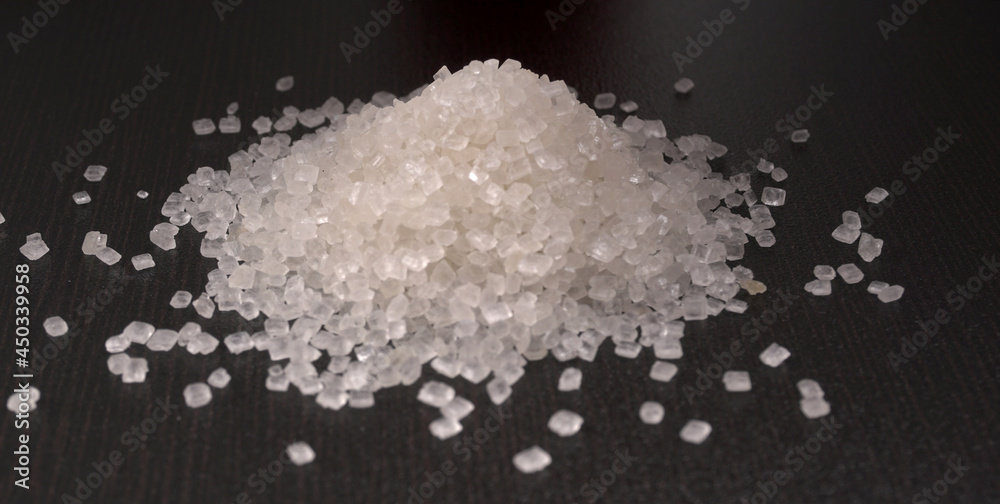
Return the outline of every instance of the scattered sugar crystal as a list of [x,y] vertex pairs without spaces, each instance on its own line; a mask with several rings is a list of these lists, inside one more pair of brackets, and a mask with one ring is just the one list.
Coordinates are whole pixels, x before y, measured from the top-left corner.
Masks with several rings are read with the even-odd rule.
[[748,307],[748,303],[744,301],[733,298],[733,299],[728,300],[724,310],[740,314],[744,313]]
[[645,401],[640,407],[639,412],[639,416],[642,422],[652,425],[659,424],[663,419],[665,411],[661,403],[654,401]]
[[305,109],[297,117],[298,122],[305,127],[310,128],[315,128],[326,122],[326,117],[321,112],[314,109]]
[[229,335],[224,338],[224,343],[231,354],[238,354],[254,348],[254,345],[252,339],[248,333],[244,331],[240,331]]
[[273,123],[271,119],[265,116],[260,116],[252,122],[251,127],[260,135],[270,133]]
[[196,135],[207,135],[212,133],[216,130],[216,126],[212,120],[208,118],[202,118],[204,119],[199,119],[192,122],[192,126],[194,131]]
[[766,187],[762,190],[761,197],[761,201],[764,205],[773,206],[781,206],[785,204],[786,191],[782,189],[770,187]]
[[146,199],[149,195],[148,191],[143,190],[139,190],[136,194],[138,198],[142,199]]
[[30,260],[36,260],[47,254],[50,250],[43,240],[40,233],[35,233],[28,236],[25,244],[20,247],[20,253]]
[[374,405],[374,396],[372,392],[369,391],[353,390],[349,392],[349,399],[348,404],[350,408],[360,409],[369,408]]
[[883,240],[875,238],[871,235],[867,233],[861,233],[859,244],[858,252],[861,258],[866,262],[870,262],[880,255],[883,247]]
[[497,377],[490,381],[487,385],[487,392],[492,402],[498,406],[508,399],[512,392],[511,386],[501,378]]
[[106,350],[110,353],[119,353],[125,351],[131,344],[131,340],[127,337],[123,335],[116,335],[108,338],[105,343]]
[[19,393],[14,393],[9,396],[7,402],[7,409],[12,412],[19,413],[34,411],[37,407],[37,403],[41,396],[40,390],[33,385],[28,387],[28,398],[23,397],[23,392]]
[[155,330],[154,326],[148,323],[139,321],[132,321],[124,329],[121,335],[127,338],[133,343],[144,344],[150,339]]
[[772,173],[775,168],[775,164],[762,158],[756,166],[756,169],[761,172],[767,174]]
[[155,263],[152,258],[151,254],[145,253],[132,257],[131,261],[135,269],[138,271],[151,268],[155,266]]
[[582,380],[582,373],[578,368],[570,367],[564,370],[560,376],[558,384],[558,391],[574,391],[580,388]]
[[229,384],[231,377],[227,370],[220,367],[212,372],[207,379],[207,383],[212,387],[220,389],[225,388]]
[[43,327],[48,335],[54,337],[64,336],[68,331],[68,326],[65,320],[59,316],[53,316],[44,320]]
[[211,388],[207,384],[200,382],[196,382],[186,386],[183,392],[184,399],[187,406],[191,408],[199,408],[208,404],[212,399],[212,395]]
[[862,227],[862,223],[860,217],[858,213],[854,211],[845,211],[842,215],[842,222],[850,229],[860,230]]
[[614,353],[619,356],[630,359],[636,358],[642,350],[642,346],[636,342],[628,341],[622,341],[615,345]]
[[816,398],[823,398],[824,393],[819,383],[811,379],[802,379],[797,382],[796,386],[803,399]]
[[178,331],[167,329],[156,329],[151,336],[146,342],[146,347],[153,351],[169,351],[175,346],[180,336]]
[[807,141],[810,137],[810,132],[806,129],[799,129],[792,132],[791,137],[791,141],[794,143],[803,143]]
[[621,103],[620,108],[623,112],[627,113],[631,113],[637,111],[639,107],[634,101],[629,100]]
[[273,126],[276,131],[282,132],[291,130],[295,126],[297,122],[296,118],[291,116],[283,116],[274,122]]
[[236,114],[239,108],[239,106],[238,102],[232,102],[227,106],[226,111],[227,115],[231,115]]
[[109,356],[107,360],[107,365],[110,372],[115,375],[122,375],[126,370],[131,357],[124,353],[116,353]]
[[225,134],[231,134],[238,133],[241,129],[241,122],[239,118],[235,116],[227,116],[219,120],[219,129],[220,133]]
[[193,298],[192,294],[190,292],[182,290],[177,290],[170,300],[170,306],[176,309],[182,309],[187,307],[190,305]]
[[349,399],[349,394],[345,391],[330,389],[325,389],[316,396],[316,402],[322,407],[327,409],[338,410],[344,407],[347,403]]
[[807,283],[805,286],[805,290],[816,296],[826,296],[832,294],[832,283],[828,280],[821,280],[817,279]]
[[680,433],[680,437],[683,441],[694,444],[700,444],[705,441],[712,431],[712,427],[709,423],[699,420],[689,420],[681,430]]
[[761,362],[770,367],[776,367],[783,363],[791,354],[786,348],[776,343],[772,343],[759,356]]
[[690,78],[684,77],[675,82],[674,87],[675,91],[682,94],[685,94],[691,91],[694,87],[694,83]]
[[551,456],[543,449],[536,445],[530,448],[517,453],[513,458],[513,465],[521,472],[527,474],[538,472],[543,470],[551,464]]
[[847,224],[841,224],[833,231],[832,235],[835,240],[847,244],[851,244],[859,237],[861,233],[859,230],[850,228]]
[[217,307],[206,293],[202,293],[192,304],[198,314],[207,319],[211,319]]
[[788,176],[787,171],[782,168],[778,167],[771,172],[771,176],[774,181],[779,182],[786,180]]
[[131,358],[122,373],[122,383],[141,383],[145,381],[146,376],[148,373],[148,363],[146,359],[142,358]]
[[885,282],[879,281],[872,281],[867,288],[867,291],[872,294],[877,294],[889,286],[889,284]]
[[612,93],[601,93],[596,96],[594,102],[594,108],[599,110],[608,109],[612,108],[615,104],[616,100],[616,96]]
[[759,245],[764,248],[768,248],[772,246],[776,243],[776,239],[773,233],[769,230],[765,230],[758,233],[755,237],[756,240]]
[[561,437],[566,437],[574,435],[578,433],[584,421],[583,417],[576,413],[568,410],[559,410],[549,418],[548,426],[549,430]]
[[310,463],[314,461],[317,456],[311,446],[305,442],[301,441],[291,443],[287,446],[286,451],[291,462],[297,466],[302,466]]
[[180,229],[177,226],[170,223],[158,223],[150,232],[150,241],[163,250],[171,250],[176,248],[176,243],[174,238]]
[[82,205],[88,203],[92,201],[90,195],[85,191],[81,191],[73,194],[72,197],[73,201],[78,205]]
[[432,435],[440,440],[444,440],[453,437],[464,429],[457,419],[446,417],[441,417],[431,422],[429,428]]
[[732,392],[743,392],[750,391],[752,387],[749,372],[745,371],[737,371],[733,370],[724,372],[722,379],[726,390]]
[[294,76],[285,76],[278,79],[275,86],[276,90],[280,92],[285,92],[291,89],[294,85]]
[[97,251],[95,255],[99,260],[110,266],[115,264],[120,261],[122,256],[116,251],[110,247],[105,246]]
[[663,361],[658,361],[653,364],[649,375],[651,379],[663,382],[668,382],[678,373],[678,367],[671,363]]
[[671,360],[680,359],[683,355],[683,349],[680,340],[674,339],[664,339],[654,343],[653,347],[654,353],[657,359],[667,359]]
[[829,403],[821,397],[814,397],[810,398],[807,398],[800,401],[800,408],[802,412],[807,418],[812,419],[819,418],[828,415],[831,411]]
[[854,284],[859,282],[865,277],[862,271],[853,263],[848,263],[842,265],[837,268],[837,272],[846,284]]
[[469,415],[475,408],[474,404],[470,401],[460,396],[457,396],[441,407],[440,410],[444,417],[460,420]]
[[822,280],[833,280],[836,276],[836,272],[831,266],[827,265],[818,265],[814,267],[814,275],[817,279]]
[[83,172],[83,177],[88,181],[93,182],[97,182],[101,181],[108,170],[106,166],[100,165],[91,165]]
[[455,390],[450,386],[441,382],[435,381],[429,381],[422,386],[418,393],[417,399],[425,404],[439,408],[444,406],[455,398]]
[[870,192],[866,194],[865,199],[867,202],[877,204],[883,201],[887,197],[889,193],[884,189],[880,187],[874,187]]
[[881,290],[877,295],[879,300],[885,303],[893,302],[901,298],[904,292],[904,288],[898,285],[892,285]]

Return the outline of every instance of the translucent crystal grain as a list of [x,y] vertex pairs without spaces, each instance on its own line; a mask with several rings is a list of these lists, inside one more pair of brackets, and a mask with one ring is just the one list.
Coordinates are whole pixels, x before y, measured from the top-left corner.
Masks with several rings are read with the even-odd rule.
[[47,334],[53,337],[57,337],[65,335],[68,331],[68,326],[65,320],[59,316],[53,316],[44,320],[43,327]]
[[654,401],[646,401],[640,406],[639,415],[642,422],[647,424],[654,425],[659,424],[663,419],[665,411],[661,403]]
[[786,348],[776,343],[771,343],[759,356],[761,362],[770,367],[776,367],[783,363],[791,354]]
[[538,472],[543,470],[551,464],[551,456],[543,449],[537,445],[531,447],[516,454],[513,458],[513,464],[520,472],[528,474]]
[[212,399],[212,395],[211,388],[205,383],[198,382],[187,385],[183,391],[183,395],[186,405],[191,408],[199,408],[208,404]]
[[710,424],[704,421],[698,420],[689,420],[680,431],[680,437],[683,441],[694,444],[700,444],[705,441],[712,431],[712,428]]
[[581,428],[584,421],[583,417],[576,413],[568,410],[559,410],[551,416],[548,425],[549,430],[561,437],[567,437],[576,434]]

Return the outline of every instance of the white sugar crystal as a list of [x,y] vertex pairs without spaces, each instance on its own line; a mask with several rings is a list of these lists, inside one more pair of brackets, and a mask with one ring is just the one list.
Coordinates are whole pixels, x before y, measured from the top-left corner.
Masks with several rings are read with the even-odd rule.
[[372,392],[366,391],[355,390],[349,392],[349,399],[348,404],[350,408],[360,409],[369,408],[374,405],[374,396]]
[[317,456],[311,446],[305,442],[301,441],[291,443],[287,446],[286,451],[291,462],[297,466],[302,466],[310,463],[314,461]]
[[168,329],[156,329],[151,336],[145,343],[147,348],[153,351],[169,351],[175,346],[180,337],[179,332]]
[[879,281],[872,281],[867,288],[867,292],[873,294],[877,294],[889,286],[889,284],[885,282]]
[[673,360],[683,358],[683,349],[680,340],[674,339],[665,339],[655,342],[653,346],[654,353],[657,359],[666,359]]
[[146,376],[148,373],[148,363],[146,359],[142,358],[131,358],[122,373],[122,383],[141,383],[145,381]]
[[3,215],[1,211],[0,214],[0,224],[3,224],[6,220],[6,219]]
[[571,367],[566,369],[561,373],[557,387],[559,391],[572,391],[579,390],[582,380],[582,372],[577,368]]
[[423,385],[418,393],[417,399],[427,405],[440,408],[455,398],[455,390],[450,386],[441,382],[435,381],[429,381]]
[[594,108],[599,110],[608,109],[612,108],[615,104],[616,100],[616,96],[612,93],[601,93],[596,96],[594,102]]
[[772,173],[775,168],[774,164],[762,158],[756,166],[756,169],[761,172],[767,174]]
[[474,404],[470,401],[460,396],[457,396],[441,407],[440,410],[444,417],[460,420],[469,415],[475,408]]
[[724,310],[740,314],[744,313],[748,307],[748,303],[744,301],[733,298],[733,299],[728,300]]
[[275,85],[276,90],[280,92],[285,92],[291,89],[294,85],[294,76],[285,76],[278,79]]
[[233,354],[238,354],[254,348],[254,345],[252,339],[248,333],[244,331],[240,331],[226,336],[224,339],[224,343],[228,350]]
[[187,307],[190,305],[193,298],[192,294],[190,292],[182,290],[177,290],[170,300],[170,306],[176,309],[182,309]]
[[159,223],[150,232],[150,241],[163,250],[171,250],[176,248],[175,236],[179,231],[178,227],[170,223]]
[[641,345],[637,343],[629,341],[623,341],[615,345],[614,351],[616,355],[630,359],[636,358],[642,349]]
[[659,424],[663,419],[665,411],[661,403],[654,401],[646,401],[640,406],[639,415],[642,422],[647,424],[654,425]]
[[138,198],[142,199],[146,199],[149,195],[148,191],[143,190],[139,190],[136,194]]
[[823,398],[824,393],[819,383],[811,379],[802,379],[797,382],[796,386],[803,399],[816,398]]
[[91,202],[92,200],[89,194],[85,191],[81,191],[73,194],[72,197],[73,201],[78,205],[82,205]]
[[883,240],[875,238],[871,235],[867,233],[861,233],[859,243],[858,252],[862,259],[867,262],[870,262],[880,255],[883,247]]
[[814,397],[810,398],[807,398],[800,401],[800,408],[802,412],[807,418],[812,419],[819,418],[828,415],[831,411],[829,403],[820,397]]
[[429,428],[432,435],[440,440],[444,440],[452,437],[462,431],[463,427],[456,419],[447,417],[441,417],[431,422]]
[[220,389],[225,388],[229,384],[231,377],[227,370],[220,367],[212,372],[207,379],[207,383],[212,387]]
[[41,394],[39,389],[32,385],[28,387],[28,393],[25,399],[23,392],[11,394],[8,398],[7,403],[7,409],[12,412],[19,413],[34,411],[37,407],[37,402],[40,400]]
[[651,379],[663,382],[668,382],[678,373],[678,367],[671,363],[663,361],[658,361],[653,364],[649,375]]
[[107,365],[110,372],[115,375],[122,375],[128,367],[128,363],[131,361],[131,357],[123,353],[116,353],[109,356],[107,360]]
[[274,122],[273,126],[276,131],[282,132],[291,130],[295,126],[297,122],[296,118],[291,116],[283,116]]
[[265,116],[260,116],[252,122],[251,127],[260,135],[268,134],[271,130],[273,123],[271,119]]
[[151,268],[155,266],[155,263],[152,258],[151,254],[146,253],[144,254],[140,254],[132,257],[131,261],[135,269],[138,271]]
[[854,284],[860,282],[864,277],[863,273],[854,263],[848,263],[842,265],[837,268],[837,272],[846,284]]
[[782,168],[778,167],[771,172],[771,176],[774,181],[779,182],[786,180],[788,176],[787,171]]
[[885,303],[893,302],[901,298],[904,292],[904,288],[898,285],[892,285],[881,290],[877,295],[879,300]]
[[131,344],[131,340],[127,337],[123,335],[116,335],[108,338],[105,343],[106,350],[110,353],[119,353],[125,351]]
[[699,420],[689,420],[681,430],[680,433],[680,437],[683,441],[694,444],[701,444],[711,434],[712,428],[709,423]]
[[101,181],[108,170],[106,166],[100,165],[89,165],[82,175],[88,181],[93,182],[97,182]]
[[821,280],[817,279],[809,282],[805,286],[805,290],[816,296],[826,296],[832,294],[832,283],[828,280]]
[[561,437],[566,437],[574,435],[578,433],[584,421],[583,417],[576,413],[568,410],[559,410],[549,418],[548,426],[549,430]]
[[810,132],[806,129],[799,129],[794,131],[793,131],[790,138],[793,143],[803,143],[807,141],[810,137]]
[[874,187],[870,192],[866,194],[865,199],[867,202],[876,204],[880,203],[887,197],[889,193],[884,189],[880,187]]
[[501,378],[497,377],[490,381],[487,385],[487,392],[492,402],[497,405],[502,404],[511,395],[512,391],[510,384],[509,384]]
[[25,244],[20,247],[20,253],[30,260],[36,260],[47,254],[49,252],[49,248],[42,239],[40,233],[36,233],[28,236]]
[[150,339],[155,330],[154,326],[148,323],[139,321],[133,321],[124,328],[122,335],[127,338],[133,343],[144,344]]
[[758,243],[761,247],[767,248],[772,246],[776,243],[776,239],[773,233],[769,230],[765,230],[760,232],[759,232],[755,238]]
[[216,130],[216,126],[212,120],[208,118],[202,118],[192,122],[192,126],[194,131],[196,135],[207,135],[212,133]]
[[675,91],[679,93],[685,94],[691,91],[694,87],[694,83],[690,78],[684,77],[675,82],[674,87]]
[[854,211],[845,211],[842,215],[842,222],[850,229],[860,230],[862,226],[862,222],[858,213]]
[[776,367],[783,363],[791,354],[786,348],[776,343],[772,343],[759,356],[761,362],[770,367]]
[[770,187],[765,187],[761,194],[761,201],[764,205],[773,206],[781,206],[785,204],[786,191],[782,189]]
[[832,233],[833,238],[840,242],[847,244],[851,244],[859,237],[861,233],[859,230],[850,228],[847,224],[841,224]]
[[196,382],[186,386],[183,392],[184,399],[187,406],[191,408],[199,408],[208,404],[212,399],[212,395],[211,388],[207,384],[200,382]]
[[53,316],[44,320],[43,327],[48,335],[54,337],[64,336],[68,331],[68,326],[65,320],[59,316]]
[[110,266],[115,264],[120,261],[122,256],[116,251],[110,247],[105,246],[105,247],[99,249],[94,255],[102,262]]
[[724,372],[722,379],[726,390],[732,392],[741,392],[750,391],[752,387],[749,372],[745,371],[738,371],[733,370]]
[[836,272],[832,266],[826,265],[818,265],[814,267],[814,275],[817,279],[822,280],[833,280],[836,276]]
[[227,116],[219,120],[219,129],[220,133],[225,134],[230,134],[239,133],[241,129],[241,122],[239,118],[235,116]]
[[538,472],[543,470],[551,464],[551,456],[543,449],[536,445],[516,454],[513,458],[513,465],[521,472],[527,474]]
[[231,115],[236,114],[239,108],[239,106],[238,102],[232,102],[227,106],[226,111],[227,115]]
[[629,100],[621,103],[620,108],[623,112],[627,113],[631,113],[637,111],[640,107],[633,101]]
[[206,293],[202,293],[192,304],[198,314],[207,319],[212,318],[216,308],[216,306]]
[[344,391],[332,389],[325,389],[316,396],[316,402],[322,407],[328,409],[338,410],[344,407],[349,400],[349,394]]

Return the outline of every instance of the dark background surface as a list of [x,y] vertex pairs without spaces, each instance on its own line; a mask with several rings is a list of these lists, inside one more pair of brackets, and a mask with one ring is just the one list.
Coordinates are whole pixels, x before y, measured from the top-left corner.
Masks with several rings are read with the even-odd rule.
[[[28,233],[40,232],[53,251],[31,264],[32,352],[51,356],[36,361],[42,400],[31,416],[31,491],[13,487],[14,417],[7,412],[0,427],[3,449],[0,503],[57,502],[117,449],[126,459],[84,502],[231,503],[244,491],[255,502],[403,502],[449,459],[458,467],[428,502],[588,502],[580,487],[612,468],[618,450],[639,458],[608,489],[601,502],[731,503],[769,485],[778,470],[791,476],[767,502],[904,503],[945,476],[951,461],[970,467],[939,502],[1000,502],[997,468],[1000,289],[995,276],[960,307],[948,297],[978,273],[982,258],[1000,254],[997,184],[999,2],[929,0],[885,41],[876,23],[892,14],[891,1],[750,2],[745,12],[729,1],[587,1],[552,29],[544,11],[558,9],[558,2],[403,1],[404,10],[349,64],[338,47],[387,2],[244,1],[220,20],[210,0],[191,2],[69,2],[18,51],[0,46],[0,210],[8,221],[0,226],[0,373],[10,377],[13,366],[14,266],[27,261],[17,252]],[[703,132],[731,149],[714,167],[728,176],[770,137],[778,142],[772,160],[789,171],[787,205],[775,210],[777,245],[767,250],[751,245],[744,261],[770,289],[750,299],[749,311],[688,324],[680,374],[668,385],[648,381],[649,352],[632,362],[616,358],[607,343],[594,363],[576,363],[585,372],[582,391],[558,394],[554,386],[564,365],[551,358],[530,364],[507,404],[511,417],[466,460],[426,430],[436,412],[414,400],[418,385],[379,391],[373,409],[326,411],[296,393],[266,392],[266,356],[253,352],[233,357],[221,348],[208,357],[133,351],[151,361],[147,383],[127,386],[107,371],[103,341],[137,318],[170,329],[194,319],[221,339],[240,323],[232,311],[207,321],[167,306],[177,288],[200,293],[214,262],[198,256],[199,236],[188,226],[178,236],[178,249],[164,253],[147,239],[165,197],[199,166],[225,167],[226,156],[253,138],[250,121],[286,105],[317,107],[332,94],[346,102],[384,89],[403,95],[428,80],[442,64],[456,70],[472,59],[516,58],[528,68],[576,86],[585,102],[605,90],[640,104],[639,116],[665,120],[670,137]],[[896,180],[905,188],[866,230],[886,241],[883,255],[869,264],[829,236],[844,210],[860,208],[867,190]],[[178,409],[139,445],[121,436],[154,414],[157,398],[182,405],[182,388],[221,365],[230,370],[234,381],[202,410]],[[682,391],[737,339],[749,349],[732,367],[750,370],[755,387],[750,394],[725,393],[720,382],[689,404]],[[50,167],[106,117],[116,126],[82,163],[109,166],[104,182],[88,183],[79,167],[60,181]],[[805,376],[822,383],[840,429],[825,443],[814,440],[822,422],[802,417],[794,383]],[[306,439],[319,454],[314,464],[285,470],[259,494],[247,478],[277,459],[284,441]],[[835,93],[805,124],[813,136],[806,145],[793,146],[776,131],[776,121],[805,104],[813,85]],[[832,296],[817,299],[801,291],[815,264],[859,263],[866,280],[850,287],[837,280]],[[671,57],[725,8],[735,9],[735,21],[680,74]],[[120,94],[139,84],[148,64],[170,73],[124,120],[110,109]],[[938,129],[950,127],[962,137],[915,181],[902,171],[905,162],[933,145]],[[940,308],[951,317],[934,338],[894,371],[889,359]],[[222,116],[229,102],[238,101],[244,130],[238,135],[193,136],[192,119]],[[86,231],[104,231],[124,259],[111,269],[79,250]],[[522,475],[510,463],[513,454],[536,443],[550,451],[555,462],[541,474]],[[580,434],[563,440],[546,431],[546,421],[557,408],[574,409],[587,419]],[[456,380],[456,390],[476,403],[477,411],[463,422],[466,436],[485,424],[490,403],[483,386]],[[20,0],[0,6],[0,29],[16,33],[39,6]],[[683,443],[676,433],[689,418],[704,418],[716,429],[702,446]],[[66,346],[58,349],[42,331],[42,320],[57,313],[74,325]],[[772,340],[787,346],[794,355],[778,369],[765,368],[755,357]],[[882,304],[864,288],[874,278],[905,286],[899,302]],[[665,403],[667,414],[661,426],[645,426],[637,418],[638,405],[651,398]],[[128,258],[151,251],[158,266],[136,275]],[[688,97],[676,97],[671,84],[682,75],[693,78],[697,87]],[[273,91],[277,77],[294,74],[296,87],[285,95]],[[771,322],[756,341],[746,335],[753,319]],[[87,189],[94,202],[76,207],[70,195]],[[791,307],[774,317],[783,290],[792,294]],[[818,449],[800,462],[796,448]]]

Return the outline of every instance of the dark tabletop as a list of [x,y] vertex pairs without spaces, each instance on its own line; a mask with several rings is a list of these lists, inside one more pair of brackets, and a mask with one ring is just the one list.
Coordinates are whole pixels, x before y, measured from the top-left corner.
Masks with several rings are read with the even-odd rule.
[[[485,2],[435,1],[310,2],[302,1],[82,2],[9,0],[0,7],[0,23],[9,45],[0,48],[0,223],[0,367],[7,396],[20,381],[15,378],[15,267],[29,264],[32,383],[44,394],[25,431],[6,410],[0,429],[3,471],[0,502],[174,503],[296,502],[516,502],[763,503],[998,502],[1000,277],[987,266],[1000,254],[998,80],[1000,2],[962,0],[892,1],[605,1]],[[664,119],[670,136],[704,133],[731,149],[713,168],[729,177],[760,148],[788,172],[788,204],[775,210],[777,244],[769,250],[750,245],[743,263],[768,285],[768,292],[750,298],[747,312],[688,323],[679,375],[666,385],[648,380],[651,351],[630,362],[614,356],[608,342],[593,363],[576,363],[585,372],[581,391],[561,394],[554,387],[565,364],[551,358],[531,363],[507,404],[493,409],[483,386],[455,380],[454,387],[477,404],[460,438],[440,442],[427,431],[437,412],[415,401],[417,387],[435,373],[428,368],[417,385],[378,391],[373,409],[326,411],[296,392],[265,391],[266,355],[255,352],[234,356],[221,349],[209,356],[131,351],[149,358],[150,374],[144,384],[127,385],[107,371],[104,340],[135,319],[173,328],[194,319],[218,337],[246,327],[232,311],[207,320],[167,306],[176,289],[200,292],[214,263],[198,255],[199,236],[188,226],[178,236],[178,249],[166,252],[151,246],[148,235],[166,197],[200,166],[226,167],[227,155],[255,140],[249,122],[286,105],[317,107],[332,94],[347,102],[383,89],[402,95],[430,80],[437,69],[489,58],[512,58],[577,88],[584,102],[607,90],[639,104],[639,116]],[[885,240],[884,253],[871,264],[829,236],[844,210],[862,209],[867,231]],[[816,264],[861,264],[866,280],[852,286],[835,280],[832,296],[815,298],[802,290]],[[180,408],[183,388],[222,364],[234,379],[205,409]],[[807,420],[798,409],[797,380],[810,377],[822,384],[833,411],[825,420]],[[194,136],[191,120],[222,115],[230,102],[238,101],[244,130],[237,135]],[[101,230],[125,258],[112,268],[80,252],[84,233]],[[521,475],[510,462],[515,453],[536,443],[552,453],[553,464],[540,474]],[[560,407],[580,412],[586,421],[579,435],[559,439],[546,429],[547,420]],[[378,9],[398,11],[365,47],[343,52]],[[286,442],[302,439],[318,452],[314,464],[288,467],[279,457]],[[753,392],[728,394],[715,376],[722,367],[751,371]],[[30,435],[30,491],[15,487],[18,435]],[[707,419],[715,430],[702,446],[682,442],[677,431],[690,418]],[[864,289],[875,278],[906,287],[902,300],[884,305]],[[762,365],[756,355],[774,340],[791,349],[792,357],[776,370]],[[39,261],[27,262],[17,249],[37,231],[53,250]],[[636,414],[642,401],[663,401],[667,415],[660,426],[643,425]],[[42,320],[57,313],[72,324],[70,335],[57,342],[42,333]],[[788,142],[786,115],[797,113],[812,136],[804,146]],[[863,196],[875,185],[896,190],[882,205],[867,206]],[[83,165],[107,164],[106,179],[95,185],[82,179]],[[157,267],[136,274],[128,258],[151,252]],[[86,139],[82,166],[56,169]],[[684,75],[697,85],[689,96],[678,97],[671,86]],[[279,95],[273,85],[282,75],[295,75],[295,89]],[[120,98],[144,81],[149,89],[129,105]],[[94,201],[77,207],[70,195],[88,190]]]

